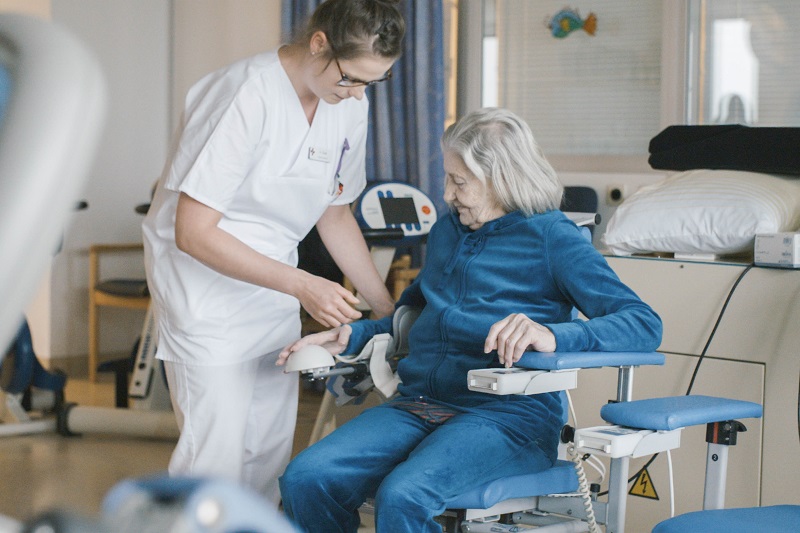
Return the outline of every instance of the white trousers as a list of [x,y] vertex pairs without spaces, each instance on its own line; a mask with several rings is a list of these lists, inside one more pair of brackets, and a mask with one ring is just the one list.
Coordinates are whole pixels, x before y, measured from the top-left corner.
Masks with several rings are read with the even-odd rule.
[[297,373],[283,374],[283,367],[275,367],[277,352],[259,358],[232,365],[210,366],[189,365],[181,363],[164,362],[171,397],[181,434],[169,464],[169,475],[204,476],[219,477],[231,480],[258,492],[277,505],[281,499],[277,481],[290,460],[297,414],[299,386]]

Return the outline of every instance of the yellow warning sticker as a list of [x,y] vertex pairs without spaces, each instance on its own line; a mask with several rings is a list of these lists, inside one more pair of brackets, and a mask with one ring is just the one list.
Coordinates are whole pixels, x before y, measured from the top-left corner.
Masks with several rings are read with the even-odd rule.
[[647,469],[644,469],[634,481],[633,484],[628,493],[631,495],[643,497],[645,498],[659,500],[659,498]]

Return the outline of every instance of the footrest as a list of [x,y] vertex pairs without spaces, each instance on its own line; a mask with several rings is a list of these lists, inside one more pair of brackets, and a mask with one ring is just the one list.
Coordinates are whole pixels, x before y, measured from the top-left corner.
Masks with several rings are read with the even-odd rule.
[[754,402],[698,395],[690,395],[640,400],[608,404],[602,407],[600,413],[602,418],[609,423],[635,428],[665,431],[690,426],[743,418],[760,418],[762,414],[762,406]]

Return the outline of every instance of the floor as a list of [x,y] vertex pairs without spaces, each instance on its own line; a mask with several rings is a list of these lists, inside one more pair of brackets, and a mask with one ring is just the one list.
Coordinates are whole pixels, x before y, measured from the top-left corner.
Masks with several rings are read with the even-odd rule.
[[[48,510],[65,509],[86,517],[98,517],[102,500],[109,490],[121,480],[165,472],[174,442],[112,436],[92,435],[65,437],[51,431],[27,436],[0,436],[0,514],[22,522]],[[114,386],[110,375],[100,375],[94,384],[80,378],[68,380],[65,395],[67,401],[83,405],[110,407],[114,406]],[[295,442],[295,453],[308,444],[322,395],[318,392],[303,386],[301,390],[300,407]],[[374,531],[368,525],[361,529],[365,532]]]

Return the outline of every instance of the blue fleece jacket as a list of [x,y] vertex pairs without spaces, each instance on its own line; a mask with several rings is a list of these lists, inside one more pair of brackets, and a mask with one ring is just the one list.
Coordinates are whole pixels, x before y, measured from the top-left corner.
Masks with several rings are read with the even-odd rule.
[[[661,321],[655,312],[622,283],[601,255],[560,210],[526,217],[520,212],[510,213],[473,231],[460,223],[457,216],[451,213],[444,216],[433,226],[428,239],[425,264],[416,280],[401,296],[398,305],[412,305],[423,309],[409,335],[410,354],[399,363],[398,372],[402,382],[398,390],[403,397],[425,397],[460,409],[482,414],[518,435],[522,442],[537,439],[545,452],[555,458],[558,432],[563,422],[562,406],[557,394],[496,396],[468,390],[466,376],[469,369],[499,367],[497,352],[483,354],[484,343],[491,325],[513,313],[522,313],[551,330],[555,335],[558,351],[652,351],[660,345],[662,332]],[[347,353],[357,353],[375,333],[391,332],[391,316],[381,320],[355,322]],[[589,320],[571,320],[572,308],[577,308]]]

